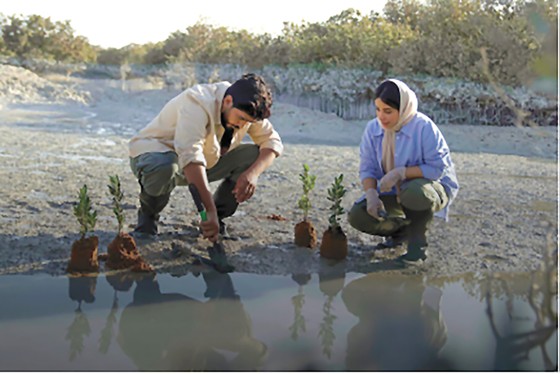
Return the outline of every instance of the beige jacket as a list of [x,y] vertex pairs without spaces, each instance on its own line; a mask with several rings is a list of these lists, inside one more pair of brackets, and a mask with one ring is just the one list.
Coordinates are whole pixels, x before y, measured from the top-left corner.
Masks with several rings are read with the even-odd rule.
[[[196,85],[184,91],[169,101],[155,118],[135,136],[129,142],[129,157],[135,157],[143,153],[175,151],[178,156],[180,170],[190,163],[199,163],[210,169],[217,163],[220,157],[220,141],[224,133],[224,129],[221,123],[221,106],[226,90],[231,84],[225,81],[217,83]],[[270,148],[279,156],[284,151],[281,139],[269,120],[250,123],[239,130],[235,130],[229,150],[233,149],[239,145],[247,133],[260,148]]]

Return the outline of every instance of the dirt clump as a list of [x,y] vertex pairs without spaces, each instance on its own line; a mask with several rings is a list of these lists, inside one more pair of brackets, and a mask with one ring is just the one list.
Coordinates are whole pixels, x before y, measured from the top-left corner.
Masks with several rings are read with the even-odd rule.
[[302,221],[295,225],[295,244],[301,247],[314,248],[317,243],[317,234],[315,229],[312,223],[308,221]]
[[72,244],[71,257],[66,271],[70,273],[83,272],[97,272],[99,268],[98,257],[98,249],[99,239],[95,236],[91,236],[78,239]]
[[114,238],[108,246],[108,254],[106,264],[107,268],[115,270],[126,269],[136,272],[149,272],[154,270],[148,263],[146,263],[140,255],[133,237],[126,233],[121,232]]
[[348,247],[347,238],[345,234],[342,230],[340,226],[333,230],[330,226],[324,233],[321,242],[320,249],[320,255],[325,258],[335,260],[341,260],[346,258],[348,253]]

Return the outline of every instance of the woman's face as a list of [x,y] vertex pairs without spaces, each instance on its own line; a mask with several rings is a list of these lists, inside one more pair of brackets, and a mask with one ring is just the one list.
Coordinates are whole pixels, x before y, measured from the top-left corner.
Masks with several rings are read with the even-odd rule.
[[396,126],[399,119],[399,111],[396,109],[383,102],[380,98],[375,99],[376,113],[379,122],[384,129],[390,129]]

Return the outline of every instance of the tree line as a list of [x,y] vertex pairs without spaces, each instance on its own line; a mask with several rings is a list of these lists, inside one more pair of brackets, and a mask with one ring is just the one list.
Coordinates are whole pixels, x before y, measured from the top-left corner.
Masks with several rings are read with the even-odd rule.
[[0,17],[2,36],[0,40],[0,54],[21,59],[39,58],[62,62],[86,62],[117,65],[130,64],[159,64],[189,62],[216,64],[238,64],[257,69],[267,65],[292,66],[303,65],[321,69],[334,67],[366,69],[380,71],[384,74],[410,74],[468,79],[477,82],[487,82],[480,50],[486,50],[488,68],[497,82],[509,85],[520,85],[535,76],[557,77],[558,7],[556,0],[387,0],[382,13],[363,14],[353,9],[348,9],[321,22],[285,23],[280,35],[257,34],[199,22],[171,34],[164,41],[140,45],[131,44],[122,48],[102,48],[91,45],[85,37],[76,35],[69,21],[57,22],[37,15]]

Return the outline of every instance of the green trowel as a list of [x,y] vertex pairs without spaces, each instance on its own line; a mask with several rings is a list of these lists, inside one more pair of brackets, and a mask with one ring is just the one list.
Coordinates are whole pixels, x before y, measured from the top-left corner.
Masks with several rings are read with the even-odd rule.
[[[219,240],[214,242],[213,246],[208,248],[210,260],[202,257],[197,257],[197,260],[216,269],[219,273],[226,273],[234,271],[234,267],[228,263],[224,248]],[[198,190],[195,185],[191,183],[188,186],[190,192],[202,220],[203,221],[207,221],[207,214]]]

